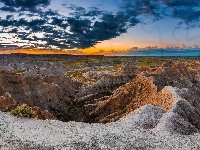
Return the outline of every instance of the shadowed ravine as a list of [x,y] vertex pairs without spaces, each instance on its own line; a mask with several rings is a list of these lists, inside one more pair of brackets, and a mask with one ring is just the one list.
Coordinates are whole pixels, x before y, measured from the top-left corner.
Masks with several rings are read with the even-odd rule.
[[[142,68],[135,68],[135,74],[129,82],[120,86],[121,82],[117,85],[96,84],[94,88],[89,88],[85,87],[85,94],[81,95],[91,95],[82,97],[78,96],[81,89],[81,84],[72,80],[68,77],[61,74],[45,76],[35,75],[37,76],[29,76],[22,74],[18,74],[5,70],[1,70],[0,77],[0,94],[3,96],[7,91],[13,98],[16,104],[21,104],[25,103],[30,106],[36,106],[43,110],[47,110],[58,119],[66,122],[69,121],[73,121],[91,123],[104,123],[116,121],[126,115],[145,105],[150,104],[158,107],[167,113],[169,111],[188,122],[189,129],[186,131],[180,131],[174,127],[175,130],[184,134],[189,134],[198,130],[200,126],[198,119],[199,117],[198,101],[199,89],[199,69],[198,64],[185,62],[174,62],[170,61],[152,68],[150,67]],[[114,91],[110,93],[105,91],[103,95],[100,89],[105,89]],[[156,126],[149,125],[150,129]],[[180,100],[176,100],[177,94]],[[184,90],[188,92],[178,92]],[[2,104],[5,99],[2,98]],[[148,128],[146,124],[144,128]],[[179,120],[175,119],[176,123]],[[177,90],[173,91],[175,87]]]
[[[2,125],[0,131],[6,146],[6,137],[10,139],[9,135],[15,135],[14,139],[16,146],[21,142],[24,147],[30,147],[34,145],[40,147],[59,148],[56,146],[68,147],[62,144],[66,142],[71,146],[78,148],[87,148],[89,143],[93,144],[94,148],[98,148],[98,143],[104,142],[111,138],[114,141],[118,143],[122,137],[127,138],[126,146],[139,148],[129,140],[140,137],[145,141],[154,140],[163,134],[165,135],[162,140],[166,142],[168,137],[168,133],[182,136],[192,136],[197,134],[197,139],[200,128],[200,105],[199,101],[200,73],[200,62],[197,60],[193,61],[187,60],[167,60],[163,61],[156,61],[156,63],[149,65],[144,65],[144,61],[140,60],[134,65],[123,66],[110,74],[101,75],[99,79],[94,73],[97,73],[92,70],[92,76],[95,76],[96,81],[92,83],[86,83],[72,79],[69,72],[64,72],[61,66],[59,72],[52,73],[50,68],[50,74],[42,75],[41,72],[34,74],[34,69],[29,70],[22,73],[16,72],[16,68],[10,70],[5,67],[0,70],[0,106],[1,114],[0,122]],[[30,108],[36,112],[38,120],[11,116],[11,114],[1,112],[10,112],[21,104],[27,104]],[[49,135],[50,131],[64,138],[55,143],[56,139]],[[66,133],[70,132],[72,136],[70,141],[65,141]],[[44,144],[32,138],[34,133]],[[76,139],[82,137],[82,134],[88,138],[82,140],[82,145],[80,140]],[[132,137],[124,134],[128,132],[133,133]],[[24,137],[28,142],[28,146],[24,145]],[[115,147],[110,143],[106,143],[107,146]],[[147,148],[155,146],[146,144]],[[3,122],[7,122],[8,128],[7,128]],[[50,138],[47,141],[45,134]],[[43,133],[38,129],[43,128]],[[17,136],[20,140],[16,143]],[[37,72],[42,70],[38,67]],[[142,147],[145,148],[144,142]],[[77,132],[77,136],[73,135]],[[118,139],[114,139],[117,135]]]

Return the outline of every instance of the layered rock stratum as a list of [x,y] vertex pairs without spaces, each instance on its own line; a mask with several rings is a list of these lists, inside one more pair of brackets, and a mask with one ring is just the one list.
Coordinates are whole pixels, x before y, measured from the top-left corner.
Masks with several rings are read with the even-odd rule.
[[51,120],[39,121],[34,119],[22,118],[17,118],[7,113],[0,112],[0,143],[2,149],[200,149],[200,135],[197,128],[193,125],[191,123],[189,119],[187,120],[188,115],[181,116],[182,111],[180,108],[179,104],[186,101],[182,99],[179,95],[187,91],[171,87],[166,87],[175,95],[175,103],[167,112],[156,106],[148,104],[141,107],[121,118],[118,121],[105,124],[99,123],[95,123],[91,124],[78,122],[63,122],[55,120]]
[[68,113],[68,107],[72,106],[71,102],[72,104],[71,98],[74,94],[78,85],[78,84],[73,82],[67,77],[63,75],[54,75],[46,76],[42,77],[38,75],[36,76],[23,76],[22,74],[18,74],[11,72],[7,70],[1,70],[0,73],[0,95],[4,95],[7,92],[9,92],[15,100],[18,105],[19,103],[19,105],[24,103],[29,105],[30,106],[37,106],[43,110],[47,110],[60,119],[66,121],[66,117],[69,121],[69,117],[67,117]]
[[[154,67],[139,68],[131,81],[115,89],[110,95],[94,99],[88,98],[80,99],[76,99],[76,95],[80,89],[80,84],[72,81],[65,75],[55,75],[30,77],[3,70],[0,72],[0,82],[1,86],[0,93],[2,96],[0,97],[1,111],[9,111],[7,112],[0,112],[0,146],[4,149],[72,149],[200,149],[200,133],[200,105],[199,101],[200,75],[200,68],[198,62],[182,62],[170,61]],[[47,120],[43,121],[34,119],[22,118],[16,118],[8,112],[21,103],[25,103],[43,111],[46,109],[60,120],[68,121],[70,122],[62,122],[58,120]]]
[[[5,95],[1,96],[0,97],[0,111],[5,112],[11,112],[11,111],[16,109],[17,108],[17,104],[14,98],[12,97],[10,93],[6,92]],[[42,110],[38,107],[37,106],[31,107],[25,104],[25,107],[34,111],[35,115],[36,118],[39,119],[43,120],[50,119],[55,120],[58,119],[54,116],[47,110],[44,111]]]

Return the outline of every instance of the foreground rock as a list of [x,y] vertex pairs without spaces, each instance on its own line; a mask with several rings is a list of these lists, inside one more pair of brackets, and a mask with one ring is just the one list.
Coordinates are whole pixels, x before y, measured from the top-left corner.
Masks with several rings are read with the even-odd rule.
[[1,96],[0,97],[0,111],[10,111],[14,109],[17,105],[15,100],[14,99],[11,95],[10,93],[6,92],[5,95]]
[[187,89],[181,89],[175,88],[174,91],[176,96],[176,100],[174,103],[172,108],[163,115],[155,130],[159,131],[160,132],[162,130],[167,130],[172,132],[172,133],[176,132],[177,133],[188,135],[189,134],[199,133],[200,129],[200,120],[199,109],[198,105],[197,105],[190,103],[190,100],[183,99],[185,98],[180,95],[183,95],[189,92],[189,90]]
[[[47,110],[61,121],[79,121],[93,123],[106,123],[115,121],[144,105],[151,104],[159,107],[166,112],[172,108],[173,103],[175,103],[175,95],[171,90],[170,86],[180,88],[178,89],[187,88],[189,92],[180,96],[195,108],[196,115],[200,113],[198,109],[200,96],[199,92],[200,82],[200,70],[198,63],[186,63],[171,61],[152,68],[150,67],[140,69],[134,67],[123,72],[132,72],[131,76],[135,76],[140,70],[141,72],[129,82],[119,87],[120,88],[115,87],[116,91],[110,91],[110,88],[106,85],[102,86],[95,84],[96,86],[84,89],[85,88],[80,88],[80,83],[73,82],[66,76],[62,74],[43,76],[38,75],[34,76],[25,76],[21,74],[17,74],[6,70],[1,70],[0,75],[0,95],[3,95],[9,91],[19,105],[25,103],[32,107],[36,106],[43,110]],[[79,94],[85,90],[87,94]],[[138,71],[134,71],[135,68]],[[196,125],[195,121],[192,121]]]
[[[5,93],[5,95],[4,96],[0,96],[0,111],[6,112],[10,112],[15,109],[17,108],[17,104],[15,100],[11,95],[10,93]],[[40,109],[40,108],[36,106],[32,107],[30,107],[27,105],[24,106],[27,108],[33,110],[35,114],[37,119],[46,120],[44,119],[49,119],[56,120],[57,118],[51,114],[51,113],[46,110],[44,111]]]
[[[200,111],[199,107],[200,107],[199,99],[200,95],[199,91],[200,89],[200,68],[198,63],[192,63],[184,62],[186,63],[174,62],[170,61],[154,68],[146,68],[141,74],[137,76],[130,82],[116,89],[110,97],[105,97],[91,101],[85,104],[77,109],[76,114],[80,114],[78,116],[74,116],[73,119],[77,121],[92,122],[96,122],[105,123],[115,121],[127,114],[137,109],[141,106],[148,104],[156,105],[165,111],[169,111],[173,105],[174,112],[178,111],[180,116],[186,116],[189,120],[194,127],[199,129],[199,122],[194,118],[199,118]],[[176,103],[175,99],[176,95],[171,88],[171,86],[180,89],[176,92],[178,92],[180,96],[182,101]],[[184,89],[188,92],[179,92]],[[188,133],[192,132],[189,129]],[[193,130],[196,131],[196,129]]]
[[57,118],[50,113],[50,112],[46,110],[44,111],[40,109],[40,108],[36,106],[32,107],[26,106],[31,109],[35,112],[36,116],[37,119],[44,120],[48,119],[53,120],[57,120]]
[[151,77],[145,77],[141,75],[136,76],[132,81],[117,89],[112,96],[111,95],[108,99],[101,101],[97,101],[96,103],[92,104],[85,105],[83,109],[82,108],[83,115],[79,115],[79,117],[85,117],[83,120],[87,122],[99,122],[104,123],[118,120],[120,118],[126,114],[127,114],[135,110],[141,106],[148,104],[152,104],[160,107],[164,110],[166,111],[170,109],[171,108],[175,98],[168,87],[166,87],[162,90],[159,92],[157,92],[157,88],[153,82],[153,78]]
[[0,95],[4,95],[8,91],[19,105],[24,103],[32,107],[36,106],[43,110],[47,110],[55,116],[61,120],[65,121],[69,121],[70,119],[69,114],[70,114],[69,110],[73,106],[72,103],[73,96],[77,89],[79,85],[80,84],[72,82],[69,78],[63,75],[54,75],[46,76],[42,77],[38,75],[36,76],[25,76],[21,74],[17,74],[12,72],[10,72],[7,70],[1,70],[0,73]]
[[[168,123],[169,127],[165,127],[168,120],[167,121],[165,115],[169,116],[170,111],[166,113],[160,108],[156,106],[150,105],[146,105],[141,107],[135,111],[115,122],[106,124],[92,124],[77,122],[64,122],[53,120],[40,121],[33,119],[21,118],[17,118],[7,113],[0,112],[0,141],[1,149],[11,149],[15,150],[20,149],[69,149],[73,150],[84,149],[124,149],[126,150],[133,149],[186,149],[184,150],[193,149],[199,149],[200,143],[200,134],[196,133],[189,135],[182,135],[178,133],[173,131],[170,126],[175,126],[172,121]],[[183,131],[186,130],[181,127],[178,128]]]
[[[56,94],[60,93],[59,89],[64,89],[64,87],[58,89],[54,88],[56,83],[60,88],[61,84],[57,82],[51,77],[47,77],[45,80],[36,78],[27,81],[20,77],[23,82],[19,84],[15,78],[11,78],[10,74],[3,74],[4,79],[0,83],[6,83],[1,90],[3,91],[10,90],[18,99],[17,89],[11,89],[7,88],[12,84],[23,85],[29,85],[34,92],[29,94],[38,97],[40,101],[35,104],[41,104],[47,102],[43,98],[38,95],[48,96],[47,93],[56,97],[52,103],[56,112],[60,112],[58,108],[63,108],[68,104],[71,106],[74,105],[74,109],[65,109],[66,113],[71,120],[89,122],[93,122],[91,124],[80,122],[63,122],[56,120],[51,120],[39,121],[35,119],[17,118],[7,113],[0,112],[0,144],[2,149],[81,149],[187,149],[200,149],[200,105],[199,101],[200,75],[199,77],[200,68],[196,65],[170,62],[157,68],[148,68],[143,72],[135,77],[132,81],[116,89],[111,96],[85,102],[67,101],[68,96],[60,101]],[[4,106],[4,110],[11,108],[14,104],[10,96],[4,93],[0,99],[1,101],[6,98],[10,99],[12,105],[8,107]],[[46,81],[48,86],[43,86],[42,81]],[[39,89],[36,95],[35,89]],[[61,76],[60,81],[64,81]],[[25,81],[30,84],[24,84]],[[48,91],[44,89],[48,87]],[[51,104],[51,101],[46,104]],[[35,84],[33,80],[37,82]],[[71,88],[69,85],[67,88]]]

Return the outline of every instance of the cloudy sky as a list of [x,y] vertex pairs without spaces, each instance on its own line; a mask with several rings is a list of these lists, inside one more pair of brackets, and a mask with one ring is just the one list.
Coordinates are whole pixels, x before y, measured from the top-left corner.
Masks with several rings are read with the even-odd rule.
[[[189,46],[200,46],[200,0],[0,0],[0,44],[1,52],[5,52],[6,47],[11,46],[20,46],[27,49],[23,50],[19,52],[42,53],[47,53],[51,52],[55,53],[65,51],[75,53],[93,54],[100,53],[109,53],[109,52],[126,50],[135,47],[143,48],[149,46],[167,47],[168,46],[178,47]],[[41,49],[32,51],[30,49],[36,49]],[[55,49],[53,50],[43,50],[46,49]]]

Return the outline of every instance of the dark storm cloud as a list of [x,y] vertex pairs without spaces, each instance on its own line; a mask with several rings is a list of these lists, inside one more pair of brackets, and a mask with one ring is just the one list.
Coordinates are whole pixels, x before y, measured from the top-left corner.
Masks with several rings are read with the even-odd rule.
[[48,16],[59,16],[59,13],[57,11],[50,9],[49,9],[43,13],[41,13],[41,16],[45,16],[43,17]]
[[173,17],[178,18],[182,20],[186,23],[195,22],[200,21],[200,12],[199,10],[195,10],[191,8],[186,8],[184,9],[174,9],[173,12]]
[[6,20],[9,20],[14,18],[14,16],[12,15],[7,15],[6,18]]
[[199,11],[200,5],[200,1],[198,0],[123,0],[121,8],[128,14],[126,15],[139,16],[143,16],[148,15],[146,16],[151,16],[157,19],[160,19],[164,17],[168,17],[177,18],[179,19],[188,25],[192,22],[194,27],[196,22],[197,23],[198,23],[200,19],[200,15]]
[[[126,33],[129,26],[135,26],[140,21],[135,18],[133,19],[132,17],[130,18],[126,16],[124,12],[119,12],[116,14],[108,13],[102,14],[102,16],[98,18],[98,21],[92,22],[91,20],[84,18],[86,19],[80,19],[80,17],[76,18],[72,17],[67,19],[68,23],[70,27],[70,32],[73,33],[68,36],[75,42],[75,47],[80,48],[85,48],[93,46],[99,42],[104,40],[108,40],[112,38],[114,38],[121,35],[122,33]],[[74,42],[70,42],[71,45]]]
[[159,7],[161,3],[160,1],[156,0],[124,0],[121,5],[121,7],[127,14],[128,15],[134,16],[147,15],[158,16],[157,12],[156,11]]
[[104,14],[104,12],[100,10],[96,7],[90,7],[88,11],[83,14],[83,16],[95,17],[100,16],[103,12]]
[[91,21],[87,19],[80,20],[78,19],[72,18],[68,18],[67,20],[70,26],[70,31],[74,33],[78,33],[83,34],[89,32],[91,27]]
[[[119,36],[123,33],[126,33],[128,28],[131,26],[134,26],[140,22],[136,17],[128,15],[122,11],[122,12],[113,13],[109,12],[104,12],[100,10],[96,7],[91,7],[86,10],[85,8],[76,6],[75,5],[71,5],[67,8],[71,10],[70,17],[66,17],[61,15],[57,12],[50,9],[47,12],[41,9],[37,9],[37,14],[36,12],[26,13],[21,13],[20,19],[15,19],[8,15],[7,19],[0,19],[0,26],[4,27],[4,32],[12,32],[16,33],[20,31],[14,27],[23,27],[27,32],[22,33],[18,34],[18,37],[23,40],[37,41],[41,40],[46,42],[45,46],[48,47],[51,45],[56,46],[59,48],[84,48],[91,47],[103,40],[108,40],[115,37]],[[43,38],[35,36],[30,36],[31,33],[37,33],[41,32],[45,33]],[[30,19],[22,18],[25,16],[32,17],[37,16],[41,19]],[[94,20],[91,18],[97,18]],[[20,8],[23,9],[28,9],[26,8]]]
[[14,12],[16,12],[15,8],[6,6],[4,6],[0,8],[1,11],[5,11],[13,13]]
[[199,5],[199,0],[162,0],[163,4],[167,5],[169,7],[178,7],[182,6],[187,7],[194,7]]
[[4,3],[4,4],[9,7],[13,7],[20,8],[18,7],[29,8],[33,8],[39,6],[46,6],[50,4],[50,0],[0,0],[0,2]]
[[[71,34],[67,35],[71,40],[69,43],[75,47],[80,48],[85,48],[93,46],[101,41],[108,40],[116,37],[121,35],[122,33],[126,33],[128,28],[131,26],[133,26],[137,25],[140,21],[135,17],[123,11],[120,11],[116,13],[106,12],[101,11],[99,8],[95,7],[90,7],[87,11],[86,9],[82,7],[78,7],[74,5],[71,5],[67,8],[72,10],[73,12],[70,13],[73,17],[66,18],[69,25]],[[95,20],[96,17],[96,22]]]
[[162,0],[163,4],[170,8],[172,12],[172,13],[171,17],[180,19],[181,20],[185,23],[190,26],[190,25],[194,27],[197,25],[200,20],[200,11],[198,10],[200,7],[200,1],[198,0]]
[[54,21],[51,22],[51,24],[59,26],[62,26],[63,25],[63,21],[65,21],[61,18],[54,17],[50,18]]
[[0,26],[3,27],[15,26],[16,25],[16,21],[15,20],[1,19],[0,20]]
[[96,21],[94,24],[93,32],[96,33],[96,38],[101,41],[102,40],[108,40],[108,39],[116,37],[127,31],[128,27],[128,20],[125,16],[121,15],[121,17],[119,14],[115,15],[111,14],[104,14],[101,19],[103,20],[101,21]]
[[[29,21],[28,21],[24,18],[18,19],[20,20],[16,20],[12,19],[15,18],[11,15],[7,15],[6,18],[7,19],[0,19],[0,26],[5,27],[23,27],[28,30],[30,30],[32,32],[39,32],[43,31],[41,30],[43,25],[47,22],[46,21],[41,19],[37,19]],[[12,28],[11,30],[13,30]]]
[[[50,9],[46,10],[36,6],[45,6],[49,5],[50,1],[48,0],[0,0],[0,2],[3,2],[5,6],[0,9],[4,11],[14,12],[17,8],[17,11],[19,18],[17,19],[10,15],[7,16],[6,19],[0,19],[0,26],[4,28],[2,32],[11,33],[17,33],[18,38],[23,40],[36,41],[43,41],[47,42],[42,46],[48,47],[52,46],[56,46],[59,48],[66,48],[70,49],[75,48],[86,48],[91,47],[98,43],[102,41],[111,39],[121,35],[121,34],[126,33],[129,28],[143,22],[146,18],[154,20],[160,19],[164,17],[171,17],[180,19],[183,22],[188,25],[192,23],[192,25],[196,24],[199,20],[200,16],[200,11],[196,9],[200,5],[198,0],[192,0],[146,0],[125,0],[121,1],[121,7],[119,11],[114,13],[114,12],[103,11],[96,7],[85,8],[74,5],[63,5],[67,10],[70,14],[70,16],[63,16],[57,11]],[[44,33],[44,37],[39,37],[33,34],[36,33]],[[28,32],[20,32],[19,27],[21,27]]]
[[77,5],[71,5],[65,8],[72,10],[72,11],[74,11],[69,14],[77,18],[84,17],[96,17],[100,16],[104,13],[106,12],[99,10],[99,8],[95,7],[89,7],[89,8],[87,11],[85,8],[76,6]]

